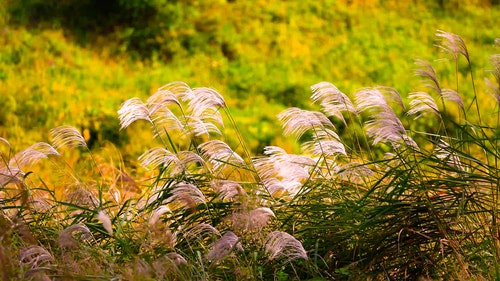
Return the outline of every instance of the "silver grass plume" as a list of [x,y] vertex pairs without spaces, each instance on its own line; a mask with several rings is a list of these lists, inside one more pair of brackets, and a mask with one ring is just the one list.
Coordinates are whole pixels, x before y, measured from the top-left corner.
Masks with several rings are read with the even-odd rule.
[[42,247],[37,245],[31,245],[24,248],[20,249],[20,263],[27,265],[30,269],[30,271],[35,271],[47,269],[50,269],[50,263],[55,260],[49,251]]
[[376,88],[383,96],[387,104],[395,104],[399,106],[404,112],[406,112],[406,108],[403,101],[401,96],[398,91],[393,88],[384,86],[377,86]]
[[347,95],[343,93],[336,87],[332,84],[328,82],[320,82],[310,87],[313,93],[311,97],[314,103],[318,103],[319,102],[327,116],[333,116],[339,118],[345,125],[346,123],[345,119],[342,113],[345,111],[350,112],[357,115],[356,110],[352,102]]
[[209,121],[207,121],[207,118],[201,118],[196,116],[192,116],[188,115],[189,116],[185,116],[184,121],[185,119],[185,125],[184,130],[185,134],[190,134],[194,136],[200,136],[204,135],[209,136],[210,134],[211,133],[219,135],[223,135],[220,129],[213,123]]
[[404,127],[393,111],[387,112],[380,112],[375,115],[372,120],[367,121],[365,124],[365,129],[367,134],[372,140],[373,146],[381,142],[387,142],[391,144],[395,147],[400,147],[401,145],[405,145],[414,149],[419,150],[418,146],[413,139],[408,136]]
[[301,147],[304,151],[314,156],[333,156],[342,155],[347,156],[344,144],[340,140],[340,138],[336,132],[330,129],[325,128],[324,130],[316,131],[313,135],[313,140],[309,141],[303,143]]
[[148,150],[139,156],[138,160],[139,160],[142,166],[151,170],[157,169],[159,167],[161,168],[176,167],[180,162],[176,155],[166,149],[162,147],[156,147]]
[[111,220],[110,218],[104,210],[100,210],[97,215],[97,218],[103,226],[104,228],[108,233],[111,237],[113,234],[113,232]]
[[424,60],[416,60],[415,63],[421,68],[419,68],[415,71],[416,75],[426,78],[432,82],[426,84],[424,85],[434,90],[440,95],[441,95],[441,87],[436,73],[434,69],[430,63]]
[[191,151],[181,151],[176,154],[174,154],[168,150],[162,147],[156,147],[151,149],[150,149],[139,156],[138,160],[140,161],[142,166],[151,170],[159,168],[166,168],[167,172],[172,176],[176,175],[182,172],[187,172],[190,165],[192,164],[199,163],[204,167],[205,163],[203,159],[197,154]]
[[217,262],[229,255],[232,251],[236,250],[243,251],[243,247],[241,245],[239,241],[239,237],[231,231],[228,231],[219,239],[214,243],[213,243],[211,247],[211,251],[207,254],[206,258],[212,262]]
[[207,88],[196,88],[192,90],[190,89],[183,92],[179,95],[180,99],[188,103],[188,108],[187,113],[184,117],[185,129],[188,133],[196,136],[212,133],[221,134],[220,129],[216,126],[218,125],[222,127],[224,126],[221,114],[220,114],[219,110],[226,107],[225,101],[221,95],[213,89]]
[[187,264],[187,262],[185,258],[181,255],[178,253],[174,252],[170,252],[166,254],[165,254],[164,258],[177,266],[183,264]]
[[155,133],[156,133],[155,137],[160,137],[169,132],[174,131],[178,131],[182,133],[180,134],[185,134],[184,127],[183,125],[176,115],[170,110],[169,106],[173,105],[177,107],[183,109],[176,95],[172,92],[166,89],[160,88],[157,92],[148,98],[145,105],[148,111],[148,115],[151,121],[156,127]]
[[170,252],[154,261],[152,265],[153,269],[155,273],[155,280],[169,280],[168,277],[172,277],[180,275],[179,266],[187,264],[186,260],[183,256],[178,253],[174,252]]
[[369,113],[373,113],[393,111],[391,107],[388,104],[386,99],[381,91],[377,89],[371,88],[367,88],[356,92],[355,97],[355,102],[358,113],[360,113],[363,111],[368,111]]
[[443,95],[441,96],[444,101],[449,101],[454,103],[457,104],[462,111],[465,112],[464,104],[462,99],[460,95],[455,90],[449,89],[443,89],[441,93]]
[[53,146],[57,149],[60,149],[65,146],[70,147],[87,147],[87,143],[81,133],[75,128],[71,126],[60,126],[50,130],[50,134],[52,141]]
[[255,209],[251,210],[234,213],[229,216],[228,219],[231,223],[232,229],[238,232],[254,231],[258,231],[265,227],[269,224],[271,218],[275,216],[274,212],[269,208],[265,207],[260,207]]
[[[394,111],[387,102],[387,97],[378,89],[367,88],[357,92],[355,100],[356,102],[358,112],[366,111],[370,114],[371,120],[365,122],[365,129],[367,134],[372,140],[373,146],[380,142],[390,142],[395,148],[404,145],[419,151],[417,144],[407,135],[406,130]],[[393,95],[397,93],[390,91],[385,92]],[[392,97],[394,101],[399,99]]]
[[190,227],[185,230],[185,237],[188,239],[200,242],[200,243],[204,241],[215,237],[220,238],[221,234],[216,228],[209,224],[203,223],[199,223],[195,225]]
[[9,168],[20,168],[31,166],[38,162],[39,160],[48,158],[50,155],[54,155],[59,156],[59,153],[52,146],[48,144],[43,142],[39,142],[32,145],[26,149],[22,151],[17,153],[9,162]]
[[169,105],[175,105],[179,107],[181,107],[181,105],[176,95],[170,91],[168,90],[163,89],[159,89],[157,92],[152,95],[146,100],[146,104],[150,114],[154,115],[159,112],[161,112],[165,110],[168,110]]
[[192,91],[190,87],[185,82],[179,81],[175,81],[167,84],[159,88],[158,87],[158,91],[166,91],[170,92],[175,95],[177,99],[181,99],[186,93],[190,93]]
[[74,204],[88,208],[93,209],[97,206],[99,206],[99,200],[95,194],[85,186],[77,184],[76,186],[68,186],[65,191],[66,197],[66,202]]
[[26,174],[18,168],[16,167],[0,167],[0,188],[1,188],[11,183],[18,184],[22,183],[22,177]]
[[168,205],[170,209],[175,210],[181,208],[185,210],[193,208],[200,204],[205,204],[206,200],[201,190],[192,184],[183,182],[174,185],[173,187],[171,196],[163,202]]
[[464,41],[460,36],[453,33],[448,32],[440,30],[437,30],[436,35],[441,42],[437,46],[445,51],[453,55],[454,59],[457,59],[459,55],[462,55],[470,62],[469,54],[466,45]]
[[186,131],[185,126],[181,120],[171,111],[167,108],[163,108],[160,110],[156,110],[156,112],[151,115],[151,122],[152,122],[155,134],[154,137],[156,138],[165,136],[167,134],[171,134],[178,133],[182,135],[187,135]]
[[120,129],[126,128],[134,122],[138,120],[145,120],[151,123],[153,123],[151,118],[150,113],[145,103],[141,99],[137,98],[133,98],[126,100],[118,111],[120,123]]
[[410,103],[410,110],[406,113],[409,115],[416,115],[413,119],[417,119],[421,117],[426,113],[431,113],[439,117],[440,113],[439,109],[434,99],[428,94],[424,92],[409,93]]
[[281,148],[276,146],[266,146],[263,153],[268,157],[256,157],[252,159],[255,168],[268,192],[274,195],[281,194],[283,193],[292,196],[297,193],[302,186],[304,181],[310,177],[310,170],[315,166],[316,161],[309,157],[289,154]]
[[211,182],[211,186],[214,190],[217,195],[217,198],[222,201],[233,201],[238,199],[238,197],[245,196],[247,195],[246,191],[243,188],[239,183],[234,181],[228,180],[216,180]]
[[63,250],[76,249],[82,243],[92,244],[96,242],[94,237],[88,227],[82,224],[76,224],[70,226],[63,230],[59,232],[58,237],[58,241],[59,245]]
[[340,179],[350,182],[357,183],[362,183],[368,178],[374,176],[374,172],[370,168],[363,164],[358,162],[351,162],[346,164],[336,167],[335,171],[336,171]]
[[203,157],[211,164],[216,171],[228,166],[240,167],[245,165],[245,161],[225,143],[219,140],[212,140],[203,143],[198,146],[198,148],[201,152]]
[[208,88],[197,88],[192,91],[186,93],[182,98],[183,100],[188,102],[188,110],[190,114],[198,117],[203,116],[204,112],[208,110],[213,114],[220,108],[227,107],[223,98],[219,93],[212,89]]
[[448,143],[443,140],[440,139],[434,151],[437,158],[444,161],[450,166],[454,167],[460,170],[461,171],[465,171],[465,169],[459,156],[458,155],[452,148]]
[[291,235],[285,232],[279,231],[274,231],[269,233],[265,242],[265,250],[269,260],[277,259],[282,260],[286,263],[290,262],[297,259],[308,259],[307,254],[301,243],[297,239]]
[[166,213],[171,213],[170,207],[163,205],[155,209],[155,210],[151,216],[149,223],[151,225],[155,225],[158,221],[161,216]]
[[323,113],[314,111],[303,110],[298,108],[292,107],[278,114],[278,118],[280,121],[284,130],[283,135],[288,136],[293,135],[296,139],[300,139],[306,132],[311,131],[316,131],[323,130],[326,128],[336,128],[333,124]]

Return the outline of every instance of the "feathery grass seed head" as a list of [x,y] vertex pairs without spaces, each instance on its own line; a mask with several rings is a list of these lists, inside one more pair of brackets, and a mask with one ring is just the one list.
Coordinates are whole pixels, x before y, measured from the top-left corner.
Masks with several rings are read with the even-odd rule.
[[48,158],[50,155],[54,155],[59,156],[59,153],[50,145],[44,142],[40,142],[32,145],[26,149],[14,155],[14,156],[9,162],[9,167],[12,168],[14,167],[19,168],[28,167],[33,165],[39,161],[39,160]]
[[76,224],[70,226],[63,230],[59,232],[58,237],[58,241],[59,245],[63,250],[72,249],[76,249],[79,245],[80,242],[89,243],[94,243],[95,240],[91,232],[85,225],[81,224]]
[[299,259],[308,259],[307,254],[301,243],[297,239],[291,235],[285,232],[279,231],[274,231],[269,233],[265,242],[265,249],[269,260],[280,259],[284,260],[285,263],[288,263],[294,260]]
[[142,100],[138,98],[133,98],[126,100],[118,111],[120,123],[120,130],[126,128],[134,122],[138,120],[145,120],[152,123],[152,121],[149,110]]
[[173,210],[180,208],[182,208],[185,210],[190,209],[195,207],[199,204],[205,204],[206,200],[201,190],[192,184],[181,182],[183,183],[178,183],[173,187],[171,196],[167,199],[166,199],[164,203],[169,205],[169,207]]
[[410,104],[410,110],[406,113],[409,115],[416,115],[415,119],[422,117],[426,113],[431,113],[437,116],[440,116],[440,112],[438,107],[434,99],[428,94],[424,92],[416,92],[410,94],[409,97],[411,99]]
[[212,140],[203,143],[198,146],[198,149],[202,152],[202,156],[207,159],[209,163],[211,163],[215,170],[218,170],[226,166],[226,165],[239,167],[245,165],[245,161],[225,143],[219,140]]
[[336,87],[332,84],[328,82],[321,82],[310,87],[313,93],[311,97],[315,103],[319,102],[327,116],[334,116],[340,119],[344,124],[346,123],[342,112],[346,111],[352,113],[356,115],[357,113],[355,108],[352,102],[347,95],[343,93]]
[[31,245],[20,249],[20,261],[21,263],[29,266],[30,270],[35,270],[48,269],[51,261],[52,262],[55,260],[51,253],[43,247],[36,245]]
[[280,121],[284,130],[283,135],[288,136],[293,135],[296,139],[300,139],[306,132],[311,131],[317,131],[322,130],[326,128],[336,128],[333,124],[323,113],[314,111],[303,110],[298,108],[292,107],[278,114],[278,118]]
[[231,231],[227,231],[222,237],[212,244],[211,250],[206,256],[209,261],[213,262],[217,262],[221,260],[231,253],[232,251],[236,250],[243,251],[243,247],[241,245],[239,241],[239,237]]
[[436,33],[436,35],[440,41],[438,47],[449,53],[453,55],[454,59],[457,59],[459,55],[463,55],[468,61],[470,61],[469,54],[465,43],[463,39],[459,35],[449,32],[438,30]]
[[81,133],[75,128],[71,126],[60,126],[50,130],[50,134],[52,139],[52,144],[56,149],[60,149],[65,146],[70,147],[87,147],[87,143]]
[[110,218],[104,210],[100,210],[97,215],[97,219],[100,221],[104,228],[108,233],[111,237],[113,234],[113,232],[111,220]]

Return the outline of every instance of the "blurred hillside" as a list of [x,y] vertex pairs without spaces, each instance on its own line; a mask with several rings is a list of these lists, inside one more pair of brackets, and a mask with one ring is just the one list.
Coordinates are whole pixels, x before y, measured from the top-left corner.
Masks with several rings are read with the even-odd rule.
[[[205,1],[127,0],[0,0],[0,23],[3,27],[0,34],[0,136],[20,146],[47,139],[49,128],[65,124],[78,126],[92,142],[111,141],[119,145],[127,145],[131,154],[141,153],[140,143],[150,137],[134,133],[132,141],[125,133],[119,133],[116,111],[124,100],[135,96],[146,98],[161,85],[181,79],[193,87],[204,86],[214,88],[225,97],[252,150],[259,152],[262,147],[271,143],[284,145],[275,117],[283,108],[290,106],[309,107],[310,85],[328,80],[349,95],[362,87],[381,85],[395,87],[403,96],[419,87],[421,81],[413,75],[415,57],[430,61],[448,56],[433,47],[436,29],[441,29],[459,34],[465,39],[474,63],[474,70],[483,74],[489,68],[487,54],[493,53],[495,38],[500,37],[497,27],[500,12],[498,0],[456,1],[393,1],[389,0],[343,1],[265,1],[211,0]],[[454,69],[439,69],[441,80],[452,85]]]

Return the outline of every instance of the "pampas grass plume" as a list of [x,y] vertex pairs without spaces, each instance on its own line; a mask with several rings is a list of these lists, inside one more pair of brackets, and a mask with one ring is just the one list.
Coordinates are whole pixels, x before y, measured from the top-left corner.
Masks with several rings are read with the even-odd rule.
[[57,150],[65,146],[72,147],[87,147],[85,140],[81,133],[75,128],[71,126],[60,126],[50,130],[50,134],[52,139],[52,143]]
[[239,237],[231,231],[228,231],[218,240],[212,245],[212,249],[206,256],[209,261],[215,262],[219,261],[228,255],[234,250],[238,250],[242,251],[243,249],[239,241]]
[[101,210],[98,212],[97,219],[100,221],[104,228],[108,233],[111,237],[113,234],[113,232],[111,220],[110,218],[104,210]]
[[271,260],[278,259],[283,259],[285,263],[287,263],[297,259],[308,259],[307,254],[301,243],[297,239],[291,235],[285,232],[279,231],[274,231],[269,233],[265,242],[265,249],[269,259]]

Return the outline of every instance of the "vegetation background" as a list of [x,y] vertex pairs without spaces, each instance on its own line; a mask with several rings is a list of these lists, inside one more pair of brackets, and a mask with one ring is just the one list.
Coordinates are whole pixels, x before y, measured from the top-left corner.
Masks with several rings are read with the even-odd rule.
[[[113,1],[3,0],[1,5],[0,80],[2,92],[0,120],[0,135],[21,146],[45,139],[50,128],[63,124],[71,124],[87,132],[87,136],[92,143],[111,139],[115,144],[129,145],[124,134],[119,134],[116,111],[125,99],[135,96],[145,98],[165,83],[183,80],[193,87],[212,87],[224,95],[252,151],[261,152],[264,145],[284,143],[275,115],[287,106],[311,107],[308,98],[310,86],[321,81],[329,81],[348,94],[361,88],[379,85],[393,87],[404,95],[418,87],[419,79],[411,79],[415,68],[414,59],[436,60],[443,57],[435,46],[435,31],[439,29],[457,33],[464,37],[473,56],[474,67],[478,72],[487,69],[488,57],[480,55],[493,52],[499,10],[494,1],[271,1],[161,1]],[[445,65],[440,77],[445,81],[452,79],[453,68]],[[143,148],[133,147],[124,151],[137,152]]]
[[[453,279],[500,280],[500,246],[497,225],[499,193],[498,106],[491,97],[491,83],[480,79],[499,73],[498,50],[500,3],[495,0],[440,1],[340,0],[305,1],[173,0],[0,0],[0,210],[0,272],[5,280],[12,278],[72,280],[78,279],[255,280],[408,280]],[[172,136],[133,118],[144,119],[136,96],[152,107],[159,87],[186,99],[170,103],[179,105],[172,113],[180,118],[195,112],[187,85],[219,103],[208,107],[213,124],[208,134]],[[387,144],[368,143],[375,135],[362,132],[362,122],[383,116],[357,96],[378,92],[376,86],[389,86],[398,91],[411,110],[395,109],[402,117],[399,142],[386,138]],[[323,119],[305,110],[319,110],[321,95],[335,88],[319,83],[327,80],[356,101],[358,116]],[[430,107],[418,93],[429,87],[436,91],[449,87],[462,95],[466,108],[441,104],[435,108],[436,118],[409,119]],[[466,41],[467,55],[451,51],[435,37],[437,29],[458,34]],[[331,137],[348,141],[329,155],[314,146]],[[219,114],[223,114],[225,124],[220,143],[211,139],[217,130]],[[294,118],[308,117],[309,124],[291,128]],[[214,88],[226,98],[223,103],[217,94],[200,87]],[[65,146],[81,148],[62,152],[66,160],[57,159]],[[307,151],[318,158],[288,154]],[[41,158],[49,158],[49,165],[36,166]],[[442,40],[456,37],[438,32]],[[412,136],[422,149],[411,145]],[[309,102],[312,88],[316,103]],[[169,162],[175,154],[179,163]]]

